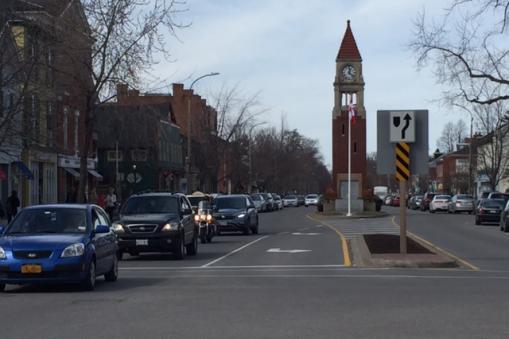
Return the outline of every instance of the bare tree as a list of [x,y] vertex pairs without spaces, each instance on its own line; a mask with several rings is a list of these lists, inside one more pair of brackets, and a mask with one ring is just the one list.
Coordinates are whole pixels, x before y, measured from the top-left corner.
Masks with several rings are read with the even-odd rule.
[[84,71],[80,74],[72,73],[76,86],[86,93],[86,106],[83,113],[84,129],[80,146],[80,178],[78,196],[80,200],[84,199],[87,176],[87,158],[90,154],[92,142],[94,115],[98,107],[114,99],[116,83],[124,83],[134,87],[140,82],[144,75],[149,74],[157,61],[156,57],[162,55],[168,58],[169,52],[166,46],[167,42],[167,35],[175,36],[176,30],[185,26],[175,21],[176,15],[184,10],[185,1],[169,0],[81,0],[82,8],[81,15],[87,19],[88,27],[78,27],[70,22],[66,26],[75,28],[60,36],[59,44],[66,47],[68,63],[74,65],[69,69],[75,69],[77,65]]
[[437,146],[442,152],[449,153],[455,151],[457,145],[464,142],[465,137],[467,137],[468,130],[465,122],[460,119],[456,123],[450,122],[444,125],[441,135],[437,141]]
[[452,0],[440,22],[427,20],[425,13],[421,12],[415,22],[415,36],[409,45],[417,57],[419,67],[425,66],[429,63],[433,64],[438,81],[452,88],[444,93],[447,100],[454,101],[464,101],[477,104],[490,104],[509,99],[509,71],[508,18],[509,0]]

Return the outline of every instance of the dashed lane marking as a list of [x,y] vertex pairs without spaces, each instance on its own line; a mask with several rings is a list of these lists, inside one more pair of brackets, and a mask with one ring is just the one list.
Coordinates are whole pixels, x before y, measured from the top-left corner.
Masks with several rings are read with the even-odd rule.
[[245,245],[230,252],[225,255],[210,262],[201,266],[202,268],[204,267],[208,267],[232,255],[260,241],[269,237],[270,236],[263,236]]

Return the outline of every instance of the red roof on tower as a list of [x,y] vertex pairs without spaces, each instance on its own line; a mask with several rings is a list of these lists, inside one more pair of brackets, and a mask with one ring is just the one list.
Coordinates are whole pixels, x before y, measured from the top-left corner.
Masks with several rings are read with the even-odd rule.
[[351,29],[350,26],[350,20],[347,20],[347,26],[340,48],[337,57],[336,62],[338,59],[353,60],[362,60],[361,56]]

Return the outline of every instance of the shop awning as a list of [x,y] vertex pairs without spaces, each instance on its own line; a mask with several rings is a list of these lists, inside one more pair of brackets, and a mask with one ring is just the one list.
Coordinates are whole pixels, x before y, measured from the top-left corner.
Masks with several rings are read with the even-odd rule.
[[98,180],[103,180],[103,176],[96,171],[94,170],[89,169],[88,172]]
[[65,167],[64,169],[70,174],[76,178],[79,178],[80,176],[79,172],[72,168],[69,168]]
[[28,178],[29,180],[33,180],[34,178],[34,176],[30,169],[22,162],[20,161],[16,161],[12,163],[14,164],[18,167],[22,174]]

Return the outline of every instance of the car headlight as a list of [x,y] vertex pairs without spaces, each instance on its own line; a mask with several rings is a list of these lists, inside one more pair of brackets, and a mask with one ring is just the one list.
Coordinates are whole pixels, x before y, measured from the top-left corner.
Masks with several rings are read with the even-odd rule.
[[208,214],[207,213],[206,220],[208,221],[212,221],[212,215]]
[[81,256],[84,254],[85,250],[85,245],[82,243],[76,243],[69,246],[64,249],[61,256],[62,258],[67,257],[74,257]]
[[200,216],[199,215],[195,215],[194,218],[194,219],[197,223],[200,219]]
[[113,223],[112,226],[113,231],[116,233],[123,233],[125,232],[122,224],[118,223]]
[[6,259],[6,255],[5,251],[1,246],[0,248],[0,259]]
[[236,217],[239,218],[244,218],[246,214],[242,213],[243,214],[240,214]]
[[170,223],[165,224],[162,229],[162,231],[173,231],[178,230],[179,226],[179,224],[174,222],[170,222]]

